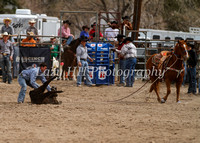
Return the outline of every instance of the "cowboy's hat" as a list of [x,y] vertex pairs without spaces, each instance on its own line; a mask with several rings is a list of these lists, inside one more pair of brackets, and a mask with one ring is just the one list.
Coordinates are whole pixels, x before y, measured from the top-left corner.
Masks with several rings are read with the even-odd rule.
[[122,17],[123,20],[129,20],[131,19],[127,16]]
[[80,40],[83,41],[87,42],[89,39],[85,36],[84,35],[80,37]]
[[116,21],[112,21],[111,24],[118,24],[118,22]]
[[27,32],[28,35],[33,36],[35,34],[32,32]]
[[91,27],[96,26],[96,22],[94,22],[91,26]]
[[49,38],[51,39],[55,39],[57,38],[53,35]]
[[126,43],[128,41],[132,42],[133,40],[132,41],[131,37],[127,37],[126,39],[125,37],[124,43]]
[[64,22],[63,20],[63,24],[66,24],[71,25],[71,22],[69,20],[65,20]]
[[9,21],[10,24],[12,20],[9,18],[5,18],[3,21],[4,24],[6,21]]
[[126,37],[126,36],[122,34],[118,34],[115,38],[122,38]]
[[35,23],[37,22],[33,19],[29,20],[29,23]]
[[2,36],[9,36],[8,32],[4,32],[3,34],[2,32]]
[[87,29],[89,30],[90,28],[86,25],[84,26],[82,26],[82,30]]

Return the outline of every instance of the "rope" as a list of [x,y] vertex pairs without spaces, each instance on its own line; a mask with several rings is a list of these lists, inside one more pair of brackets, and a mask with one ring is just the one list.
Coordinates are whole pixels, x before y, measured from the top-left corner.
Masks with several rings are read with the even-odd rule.
[[[136,93],[146,85],[150,80],[149,80],[145,83],[143,84],[145,85],[143,85],[135,91],[130,94],[129,95],[116,100],[110,101],[107,102],[117,102],[127,98],[135,94]],[[175,54],[176,58],[175,62],[168,68],[168,69],[164,71],[164,75],[166,71],[167,72],[170,67],[171,69],[172,65],[173,67],[176,62],[177,62],[178,58]],[[159,78],[158,76],[153,82],[151,85],[153,85]],[[143,90],[139,93],[141,93],[146,90],[146,89],[150,87],[146,87],[145,90]],[[162,64],[163,64],[163,63],[162,62]]]

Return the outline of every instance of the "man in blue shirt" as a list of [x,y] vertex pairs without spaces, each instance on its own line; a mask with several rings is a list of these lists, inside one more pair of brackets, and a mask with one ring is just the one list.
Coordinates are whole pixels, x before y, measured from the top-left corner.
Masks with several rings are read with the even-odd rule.
[[80,36],[81,39],[81,36],[84,36],[88,38],[89,39],[90,39],[89,36],[90,38],[88,31],[89,31],[89,27],[87,26],[83,26],[82,29],[84,31],[81,31]]
[[[37,88],[40,86],[36,83],[36,79],[38,78],[43,82],[41,83],[45,83],[47,81],[45,77],[44,72],[45,71],[47,67],[46,63],[41,63],[39,67],[37,68],[35,67],[23,70],[19,75],[18,77],[18,81],[21,87],[21,89],[19,93],[18,99],[18,103],[23,103],[24,101],[25,96],[27,88],[27,84],[28,85],[33,88]],[[51,89],[49,85],[47,87],[48,92],[49,91],[51,91]]]

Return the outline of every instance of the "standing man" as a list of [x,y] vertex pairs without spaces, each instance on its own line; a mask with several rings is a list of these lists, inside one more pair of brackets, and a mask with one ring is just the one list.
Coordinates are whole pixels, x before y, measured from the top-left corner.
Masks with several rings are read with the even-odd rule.
[[[125,79],[124,72],[126,68],[124,56],[122,54],[118,53],[119,63],[119,70],[121,70],[120,77],[120,81],[119,86],[124,86],[125,84]],[[118,34],[117,37],[114,38],[117,38],[118,44],[117,43],[118,47],[118,48],[116,49],[121,50],[124,44],[124,38],[125,36],[121,34]]]
[[126,30],[133,30],[133,27],[130,21],[130,18],[127,16],[126,16],[122,17],[122,19],[123,21],[120,28],[121,30],[121,34],[125,34],[124,35],[126,34],[125,31]]
[[3,81],[5,84],[8,79],[8,84],[11,84],[12,80],[11,67],[11,62],[13,59],[13,50],[14,52],[12,44],[10,40],[8,40],[9,38],[9,34],[6,32],[4,32],[2,36],[4,37],[2,38],[4,39],[0,40],[0,50],[1,54],[0,52],[1,57],[0,60],[2,72],[3,80]]
[[89,72],[87,59],[88,57],[90,61],[93,62],[93,61],[92,57],[91,59],[87,52],[86,42],[88,41],[87,37],[83,36],[79,39],[81,40],[81,44],[78,47],[76,51],[77,61],[79,67],[79,71],[77,79],[77,85],[78,87],[81,86],[82,78],[84,72],[86,74],[84,75],[86,78],[86,85],[91,86],[92,86],[92,82],[90,76],[89,77]]
[[117,39],[115,38],[119,33],[119,29],[117,29],[118,27],[118,22],[116,21],[112,21],[110,27],[105,29],[105,39],[106,37],[108,41],[117,41]]
[[190,48],[188,52],[189,54],[189,59],[187,61],[187,66],[189,78],[189,82],[188,93],[196,94],[196,71],[197,57],[196,53],[194,49],[194,45],[188,45],[192,48],[191,49]]
[[131,37],[127,37],[124,41],[125,44],[123,46],[121,50],[120,52],[120,50],[116,50],[116,51],[124,56],[126,65],[126,74],[127,78],[126,83],[126,87],[133,87],[135,72],[135,68],[137,60],[136,59],[137,55],[137,51],[135,46],[132,42],[132,41]]
[[[4,26],[2,26],[1,31],[1,33],[7,32],[9,35],[13,35],[13,27],[10,26],[10,23],[13,21],[9,18],[6,18],[2,21],[4,22]],[[10,39],[12,42],[13,38],[12,40],[10,36]]]
[[[20,92],[19,93],[18,99],[18,103],[23,103],[24,101],[27,88],[27,85],[31,87],[36,89],[37,88],[40,86],[36,83],[36,79],[38,78],[43,82],[41,83],[45,83],[47,81],[45,77],[44,72],[45,71],[47,67],[46,63],[41,63],[38,68],[34,67],[26,69],[21,72],[18,77],[18,83],[20,84],[21,88]],[[49,91],[51,91],[51,89],[49,85],[47,87],[48,92]]]
[[[71,22],[69,20],[65,20],[64,22],[63,20],[63,26],[61,28],[61,33],[62,31],[61,36],[62,38],[67,39],[66,45],[64,46],[69,47],[69,45],[72,41],[74,39],[74,35],[71,34],[69,26],[71,25]],[[60,27],[58,30],[58,36],[60,36]]]
[[6,18],[2,21],[4,22],[4,26],[2,26],[1,31],[1,33],[7,32],[10,36],[11,35],[13,34],[13,29],[10,25],[10,23],[13,21],[9,18]]
[[[31,32],[33,32],[34,35],[38,35],[38,29],[34,26],[36,22],[33,18],[32,20],[29,21],[29,25],[30,25],[26,31],[27,34]],[[33,38],[39,40],[39,37],[35,37]]]

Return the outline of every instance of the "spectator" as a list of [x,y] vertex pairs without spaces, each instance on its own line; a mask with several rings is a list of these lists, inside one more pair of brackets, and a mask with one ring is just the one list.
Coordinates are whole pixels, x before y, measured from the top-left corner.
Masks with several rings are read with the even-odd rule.
[[[91,26],[92,28],[89,33],[89,34],[91,38],[92,41],[95,36],[96,26],[96,22],[94,22]],[[103,37],[103,35],[100,31],[99,33],[99,37]],[[98,31],[97,30],[97,32],[98,32]]]
[[[33,39],[34,33],[32,32],[28,32],[27,34],[27,38],[23,39],[22,42],[23,43],[25,43],[20,45],[26,47],[35,47],[36,45],[37,44],[33,44],[37,42]],[[26,43],[30,43],[28,44],[24,44]]]
[[13,59],[13,52],[14,52],[12,44],[10,40],[9,39],[9,34],[6,32],[4,32],[2,36],[4,37],[2,38],[4,39],[0,40],[0,48],[1,53],[0,60],[2,72],[3,81],[5,84],[8,79],[8,84],[11,84],[12,80],[11,67],[11,62]]
[[125,30],[133,30],[133,28],[131,22],[129,20],[131,19],[127,16],[123,16],[125,17],[122,17],[123,21],[121,25],[121,34],[125,34],[123,35],[127,34],[125,32]]
[[[59,53],[58,54],[59,49],[59,45],[50,45],[51,54],[51,58],[52,60],[54,56],[57,60]],[[51,36],[50,41],[52,44],[56,44],[57,40],[56,42],[56,37],[52,37]]]
[[[65,20],[64,22],[63,20],[63,25],[61,29],[62,32],[61,35],[62,38],[67,40],[66,45],[66,47],[69,47],[69,45],[72,41],[74,39],[74,35],[71,34],[69,26],[71,25],[70,21],[69,20]],[[58,31],[58,36],[60,36],[60,28]]]
[[83,26],[82,29],[84,31],[81,31],[80,36],[81,39],[81,36],[84,36],[88,38],[89,39],[90,39],[89,32],[88,34],[89,28],[88,26]]
[[117,41],[117,38],[115,38],[119,33],[119,29],[117,29],[118,27],[118,22],[116,21],[112,21],[110,27],[105,29],[105,37],[106,37],[108,41]]
[[[122,54],[118,53],[119,63],[119,70],[121,70],[120,77],[120,81],[119,86],[124,86],[125,85],[125,81],[124,72],[126,68],[125,65],[126,67],[125,63],[126,65],[124,57]],[[117,38],[118,44],[118,48],[116,49],[121,50],[124,44],[124,38],[125,36],[121,34],[118,34],[117,37],[114,38]]]
[[[30,25],[26,31],[27,35],[28,33],[29,32],[33,32],[34,35],[38,35],[38,31],[36,27],[34,26],[36,22],[33,18],[32,20],[29,21],[29,25]],[[40,40],[39,39],[37,36],[35,39],[34,37],[34,41],[36,38],[36,40]]]
[[131,37],[127,37],[124,41],[125,44],[123,46],[121,50],[116,50],[116,51],[124,56],[126,65],[126,71],[127,69],[126,74],[127,78],[126,83],[126,87],[133,87],[135,72],[134,72],[136,64],[136,60],[137,52],[135,45],[132,42],[132,41]]
[[[90,76],[89,77],[89,72],[87,59],[88,57],[91,62],[93,61],[92,57],[91,59],[87,52],[86,42],[88,41],[87,37],[83,36],[79,39],[81,40],[81,44],[78,47],[76,51],[77,61],[79,67],[79,71],[77,79],[77,85],[78,87],[81,86],[82,76],[85,76],[86,78],[86,85],[91,86],[92,86],[92,82]],[[85,75],[82,74],[84,73]]]
[[196,69],[197,61],[197,57],[196,53],[194,49],[194,45],[191,44],[190,47],[191,47],[188,52],[189,54],[189,59],[187,61],[187,66],[188,72],[189,82],[188,93],[196,94]]
[[7,32],[10,36],[11,35],[13,34],[13,29],[10,25],[10,23],[13,21],[9,18],[6,18],[2,21],[4,22],[4,26],[2,26],[1,31],[1,33]]
[[[10,26],[10,23],[13,21],[9,18],[6,18],[3,20],[4,26],[2,26],[1,31],[1,33],[7,32],[9,35],[13,35],[13,28],[14,27]],[[8,39],[11,40],[11,37]]]
[[[46,81],[45,74],[44,76],[44,71],[45,71],[47,67],[46,63],[41,63],[39,67],[38,68],[34,67],[27,69],[23,70],[20,74],[19,73],[18,80],[19,85],[20,83],[21,89],[19,93],[18,99],[18,103],[23,103],[24,101],[27,88],[27,85],[31,87],[36,89],[37,88],[40,86],[36,83],[36,78],[38,78],[43,82],[41,83],[45,83]],[[51,91],[51,89],[49,85],[47,87],[48,92],[49,91]]]

